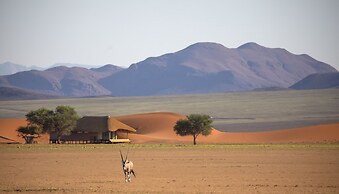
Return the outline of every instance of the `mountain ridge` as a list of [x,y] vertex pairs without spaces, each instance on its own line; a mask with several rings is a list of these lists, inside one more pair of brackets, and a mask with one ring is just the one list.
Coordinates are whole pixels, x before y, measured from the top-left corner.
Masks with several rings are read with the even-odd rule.
[[289,87],[292,89],[300,90],[311,89],[324,89],[335,88],[339,88],[339,72],[332,72],[328,73],[320,73],[312,74],[308,76],[296,83]]
[[[329,65],[313,59],[293,54],[284,49],[278,48],[269,48],[261,46],[255,43],[248,43],[236,48],[227,48],[220,44],[207,42],[209,43],[196,43],[176,52],[162,55],[158,57],[150,57],[138,63],[132,65],[120,76],[113,76],[107,77],[99,81],[101,85],[113,92],[112,95],[125,95],[129,96],[140,95],[157,95],[195,93],[202,93],[251,90],[255,88],[270,87],[286,87],[286,88],[310,74],[337,71]],[[124,88],[121,89],[120,83],[124,83]],[[197,85],[202,86],[197,89]],[[128,76],[128,80],[124,79]]]
[[0,76],[0,86],[23,88],[46,94],[65,96],[99,96],[103,95],[126,96],[140,96],[161,95],[182,94],[222,92],[231,91],[243,91],[252,90],[258,88],[287,88],[311,74],[320,73],[338,72],[333,67],[325,63],[318,61],[307,55],[296,55],[282,48],[268,48],[252,42],[246,43],[236,48],[228,48],[219,43],[207,42],[200,42],[191,45],[181,50],[172,53],[168,53],[155,57],[149,57],[142,61],[131,65],[127,69],[112,65],[108,65],[96,68],[68,67],[61,66],[52,68],[42,71],[27,71],[5,76]]
[[7,61],[7,62],[0,64],[0,76],[7,75],[9,75],[24,71],[35,70],[42,70],[43,68],[35,66],[30,66],[30,67],[23,65],[18,64]]
[[20,72],[12,75],[2,76],[0,78],[0,86],[22,88],[28,90],[33,91],[44,94],[62,96],[72,96],[76,97],[89,96],[93,96],[110,95],[111,92],[106,89],[96,82],[98,80],[106,76],[108,76],[118,72],[120,69],[111,68],[106,71],[102,72],[88,69],[80,67],[74,67],[58,66],[42,71],[33,70],[29,71]]

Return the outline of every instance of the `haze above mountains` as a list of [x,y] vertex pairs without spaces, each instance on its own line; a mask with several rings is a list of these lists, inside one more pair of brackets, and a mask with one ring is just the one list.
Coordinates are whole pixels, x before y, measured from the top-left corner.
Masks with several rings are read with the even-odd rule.
[[[109,95],[118,96],[143,96],[222,92],[233,91],[246,91],[258,88],[288,88],[293,85],[293,89],[303,89],[303,84],[309,88],[338,87],[338,73],[336,69],[325,63],[318,61],[307,55],[295,55],[282,48],[267,48],[254,43],[247,43],[237,48],[228,48],[216,43],[205,42],[194,44],[178,52],[165,54],[161,56],[148,58],[143,61],[133,64],[128,69],[112,65],[106,65],[99,68],[67,67],[73,64],[66,64],[44,70],[35,70],[21,69],[13,64],[7,63],[0,65],[2,74],[5,66],[13,69],[17,68],[20,72],[9,75],[0,76],[1,94],[4,88],[7,92],[12,89],[48,95],[76,97]],[[297,82],[313,74],[322,74],[309,78],[298,86]],[[330,84],[319,82],[332,82]]]
[[42,71],[47,69],[60,66],[71,67],[76,67],[91,68],[95,68],[96,66],[87,65],[81,64],[63,63],[57,63],[47,68],[40,67],[36,66],[27,66],[19,64],[17,64],[9,62],[4,62],[6,63],[0,64],[0,76],[5,75],[9,75],[24,71],[34,70],[38,70]]

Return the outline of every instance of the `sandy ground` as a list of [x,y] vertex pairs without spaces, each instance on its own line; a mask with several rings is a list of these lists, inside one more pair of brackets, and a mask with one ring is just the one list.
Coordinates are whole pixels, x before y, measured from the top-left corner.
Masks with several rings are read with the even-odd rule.
[[[0,193],[47,193],[51,192],[56,193],[339,193],[339,148],[337,143],[339,139],[339,123],[268,132],[248,133],[225,133],[215,130],[207,137],[198,136],[198,143],[203,145],[193,146],[183,145],[192,143],[192,137],[183,137],[175,135],[173,128],[175,122],[184,116],[173,113],[149,113],[143,114],[122,116],[117,119],[137,129],[137,133],[128,135],[133,144],[120,145],[0,145]],[[18,126],[25,124],[25,119],[0,119],[0,136],[20,141],[15,131]],[[132,183],[125,183],[122,171],[119,150],[125,151],[129,149],[129,159],[134,162],[137,178],[133,178]],[[332,142],[334,144],[301,144],[300,143]],[[247,143],[263,143],[267,146],[253,145],[247,145]],[[285,143],[281,145],[271,145],[266,143]],[[227,145],[227,143],[241,143],[241,145]],[[47,135],[41,140],[48,141]],[[150,143],[159,143],[163,145],[155,145]],[[297,144],[288,144],[292,142]]]
[[[71,147],[60,147],[51,144],[41,149],[38,144],[33,146],[25,145],[0,145],[0,193],[15,193],[19,192],[30,193],[153,193],[339,193],[339,151],[338,146],[321,147],[315,147],[284,145],[280,146],[274,145],[262,147],[242,145],[237,147],[227,146],[206,147],[178,146],[133,147],[133,145],[105,145],[103,148],[98,145],[63,145]],[[137,177],[132,179],[132,183],[125,183],[120,162],[119,149],[126,150],[130,146],[129,153],[129,159],[134,162]]]

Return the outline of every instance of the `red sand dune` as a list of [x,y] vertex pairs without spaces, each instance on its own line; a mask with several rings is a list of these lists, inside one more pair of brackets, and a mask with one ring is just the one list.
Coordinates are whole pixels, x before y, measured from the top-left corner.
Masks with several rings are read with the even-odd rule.
[[157,143],[172,143],[189,141],[192,139],[189,137],[183,137],[177,136],[173,130],[174,125],[178,120],[187,118],[185,116],[174,113],[166,112],[156,112],[152,113],[147,113],[131,115],[121,116],[115,118],[124,123],[136,129],[138,133],[134,134],[129,134],[129,138],[130,138],[132,142],[139,143],[144,143],[148,142]]
[[[213,130],[211,135],[206,137],[202,136],[198,136],[197,142],[210,143],[288,143],[293,142],[297,143],[308,142],[334,142],[339,141],[339,123],[333,124],[319,125],[300,128],[291,129],[268,132],[238,133],[221,132],[217,130]],[[154,113],[148,113],[131,115],[116,117],[120,121],[137,129],[137,134],[130,134],[129,138],[134,142],[139,143],[145,143],[149,142],[156,143],[167,143],[192,142],[192,137],[190,136],[181,137],[176,135],[173,128],[177,120],[186,118],[185,116],[173,113],[165,112],[158,112]]]
[[[21,143],[25,143],[25,140],[21,137],[19,137],[17,131],[18,127],[27,125],[27,123],[26,119],[7,119],[1,118],[0,121],[0,138],[0,143],[16,143],[14,142]],[[48,135],[45,134],[40,137],[36,139],[38,143],[42,143],[44,144],[49,143],[49,135]]]
[[[339,123],[334,124],[327,124],[291,129],[266,132],[240,133],[221,132],[214,129],[211,135],[206,137],[202,136],[198,136],[197,143],[293,143],[304,143],[327,142],[335,142],[339,141]],[[166,112],[157,112],[153,113],[148,113],[122,116],[114,117],[127,125],[137,129],[137,133],[133,134],[129,133],[129,137],[133,143],[192,143],[192,136],[187,136],[183,137],[175,134],[173,128],[177,120],[186,118],[185,116],[174,113]],[[23,143],[23,139],[17,136],[16,129],[20,126],[24,126],[27,124],[25,119],[0,119],[0,136],[12,140]],[[38,143],[48,143],[48,135],[38,139]],[[0,138],[0,143],[6,143],[5,139]]]

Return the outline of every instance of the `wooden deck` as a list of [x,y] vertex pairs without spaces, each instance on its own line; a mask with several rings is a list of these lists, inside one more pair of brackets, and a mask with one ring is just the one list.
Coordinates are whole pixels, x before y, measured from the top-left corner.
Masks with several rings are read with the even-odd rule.
[[130,140],[128,139],[110,139],[109,141],[112,143],[130,143]]
[[[110,139],[108,140],[61,140],[61,143],[64,144],[101,144],[118,143],[128,143],[132,142],[128,139]],[[57,142],[57,140],[50,140],[50,144],[56,144]]]

